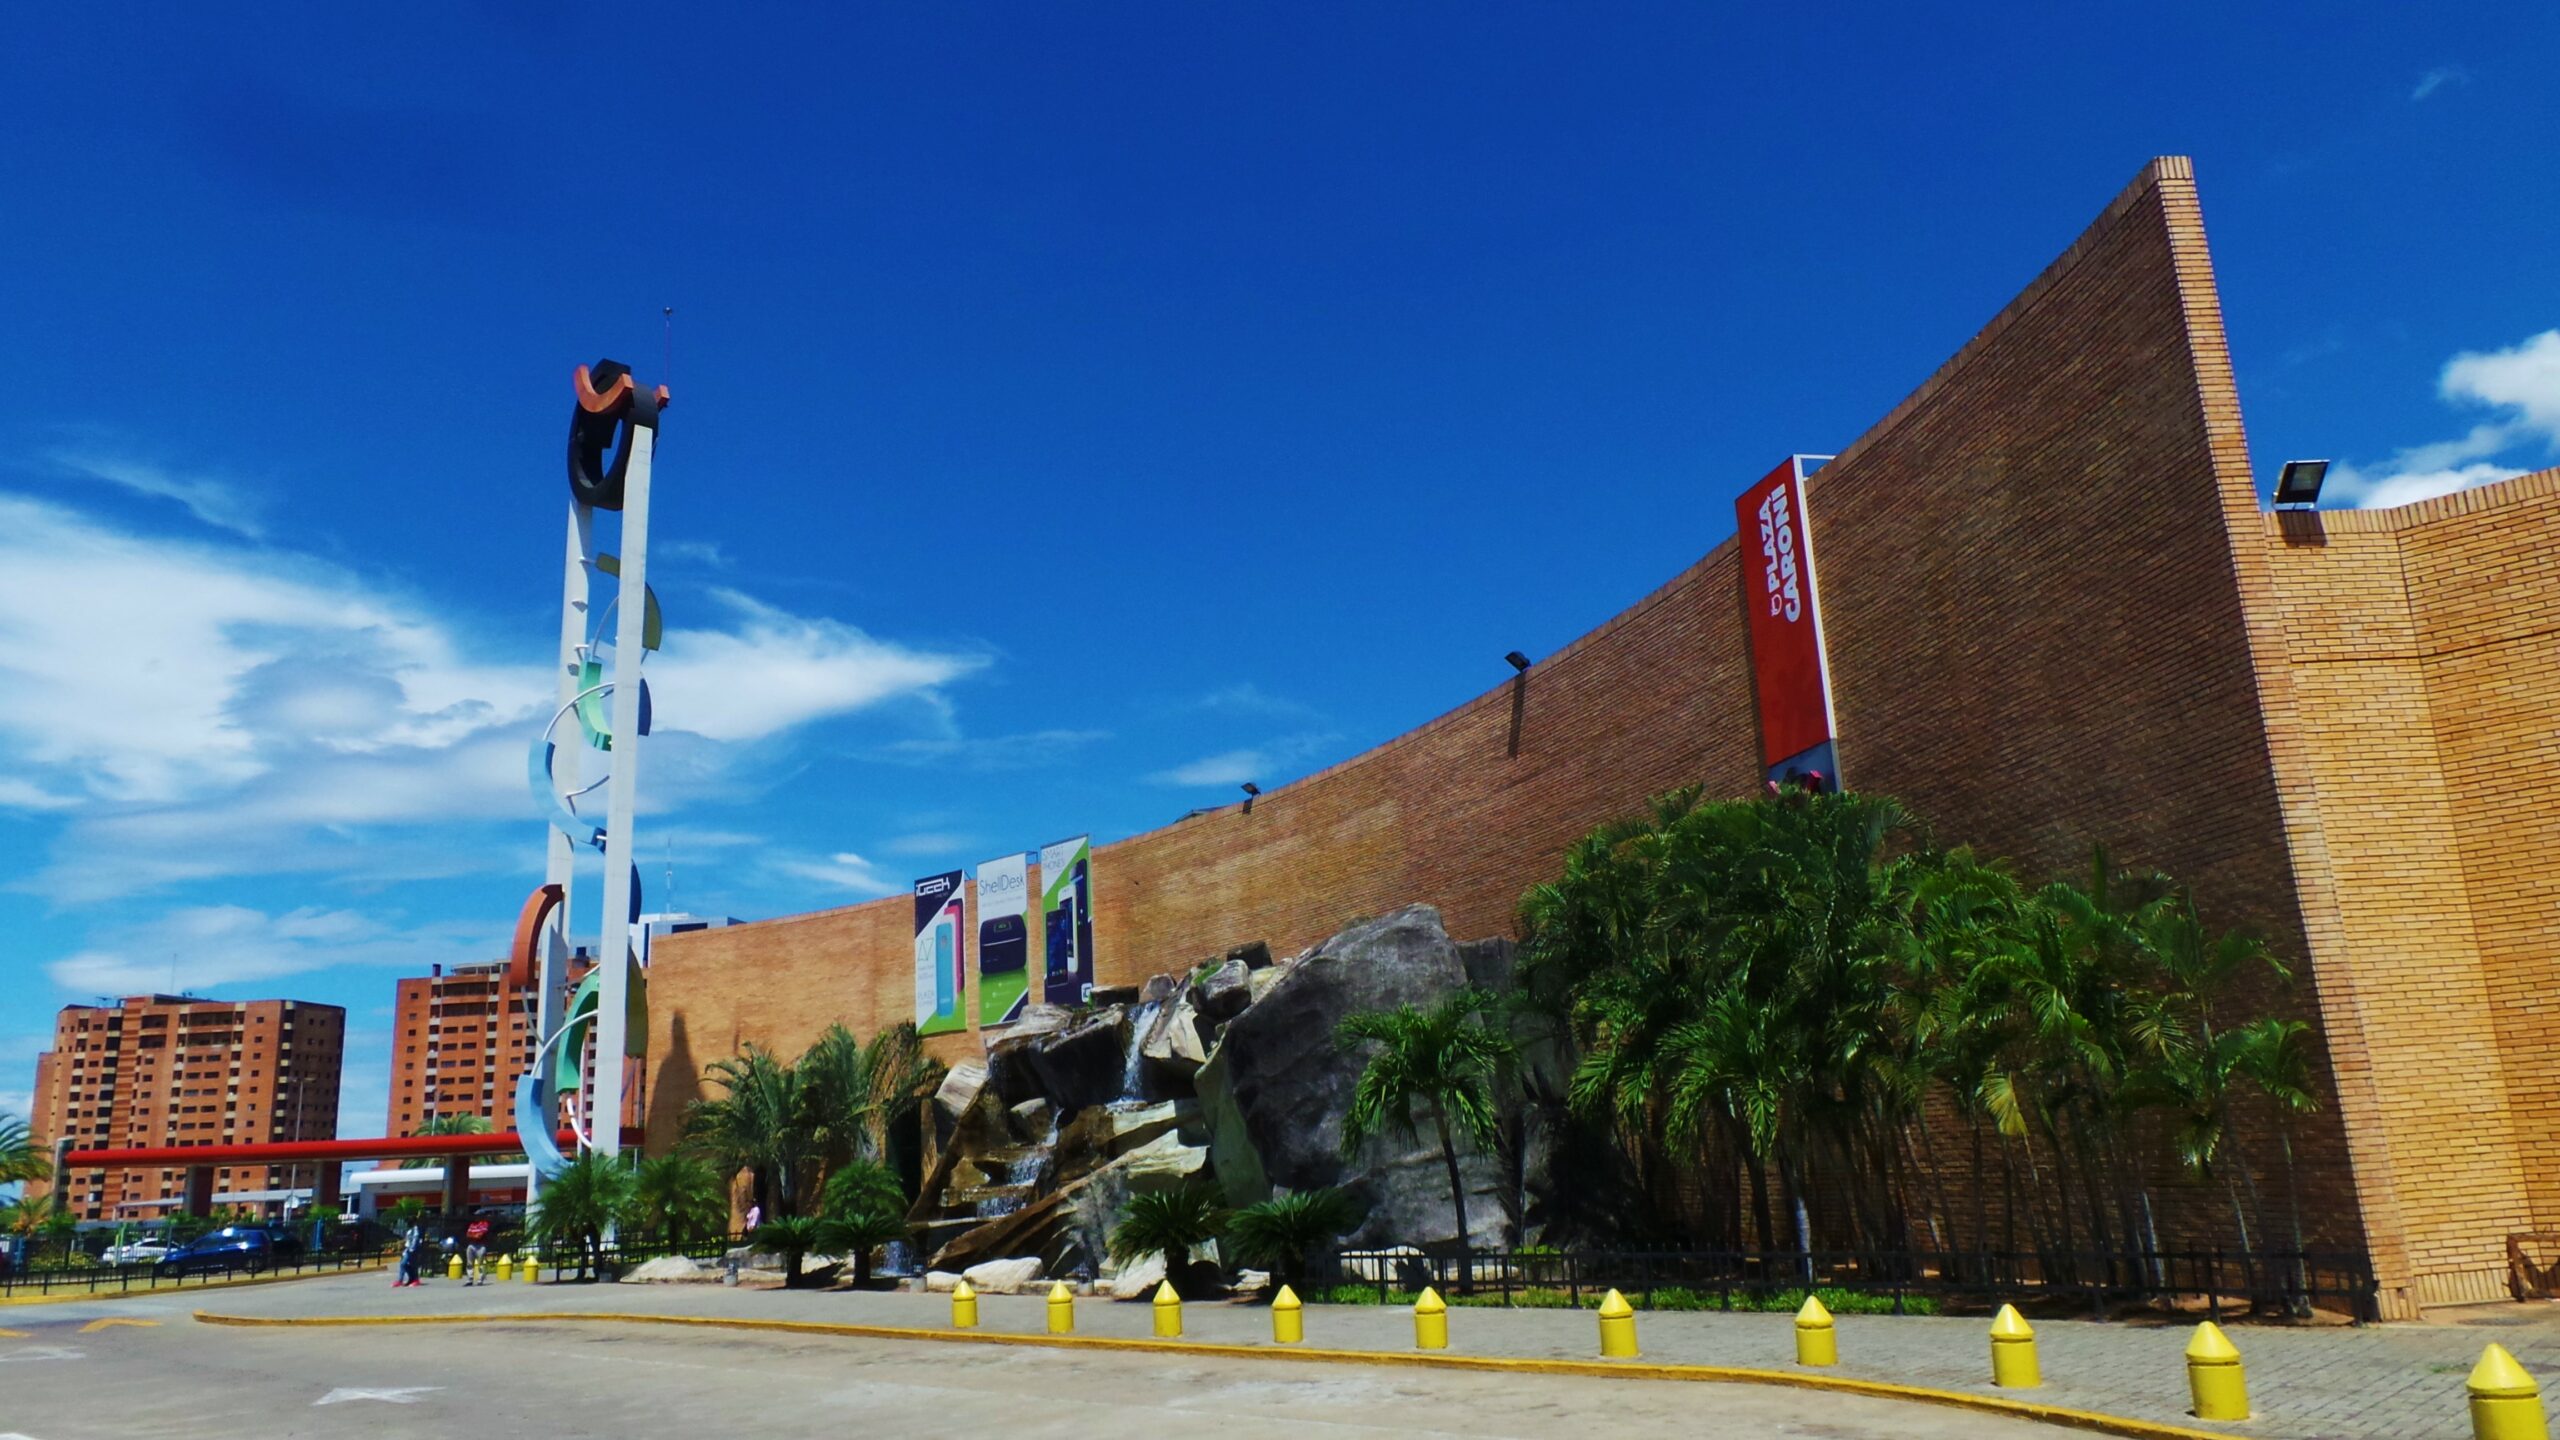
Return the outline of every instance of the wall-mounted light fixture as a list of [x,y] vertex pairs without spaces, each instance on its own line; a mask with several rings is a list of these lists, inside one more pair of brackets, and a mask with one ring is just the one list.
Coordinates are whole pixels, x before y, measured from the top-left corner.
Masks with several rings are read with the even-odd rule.
[[1241,783],[1241,788],[1247,797],[1243,806],[1242,813],[1248,815],[1252,812],[1254,800],[1261,792],[1257,784],[1249,781]]
[[2274,497],[2275,506],[2280,509],[2308,509],[2316,506],[2331,461],[2321,459],[2288,461],[2282,466]]

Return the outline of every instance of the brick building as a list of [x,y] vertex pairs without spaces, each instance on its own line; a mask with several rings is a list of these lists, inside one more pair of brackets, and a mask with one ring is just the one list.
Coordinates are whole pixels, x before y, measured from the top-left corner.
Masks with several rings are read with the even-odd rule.
[[539,1040],[534,1032],[533,989],[510,984],[505,961],[437,968],[431,976],[402,978],[396,983],[387,1136],[416,1135],[439,1116],[470,1115],[489,1120],[493,1129],[513,1129],[512,1106],[516,1085]]
[[[2210,924],[2254,929],[2305,979],[2272,1001],[2313,1025],[2326,1056],[2321,1108],[2295,1131],[2310,1243],[2369,1252],[2388,1313],[2505,1295],[2504,1237],[2560,1218],[2560,677],[2560,470],[2390,512],[2267,514],[2249,456],[2191,167],[2175,157],[2149,164],[2071,247],[1914,392],[1805,483],[1842,777],[1907,801],[1945,836],[2012,859],[2027,876],[2079,872],[2093,842],[2189,882]],[[1533,667],[1518,698],[1506,683],[1383,745],[1238,805],[1096,849],[1091,866],[1099,983],[1129,983],[1246,939],[1299,948],[1359,916],[1428,900],[1460,937],[1508,933],[1522,889],[1552,875],[1572,839],[1681,784],[1745,793],[1762,779],[1741,555],[1731,539],[1630,608]],[[670,1141],[706,1065],[752,1040],[791,1054],[836,1020],[865,1031],[912,1017],[911,900],[902,897],[665,941],[652,968],[651,1143]],[[2165,1185],[2163,1204],[2202,1217],[2220,1201]],[[976,1051],[975,1030],[929,1042],[947,1060]],[[1829,438],[1771,435],[1770,458]],[[1739,494],[1755,475],[1701,478]]]
[[[58,1012],[53,1047],[37,1059],[33,1131],[48,1138],[71,1137],[80,1148],[188,1147],[336,1137],[345,1012],[339,1007],[284,1000],[225,1002],[150,994],[126,998],[110,1006],[68,1006]],[[153,1219],[184,1205],[184,1169],[75,1169],[70,1173],[67,1206],[83,1220]],[[278,1209],[279,1191],[311,1188],[323,1178],[317,1165],[247,1165],[216,1167],[212,1177],[215,1202]],[[32,1195],[50,1191],[49,1181],[31,1182]]]
[[[516,1086],[538,1043],[533,988],[511,984],[506,961],[435,968],[429,977],[406,977],[396,982],[386,1136],[414,1135],[439,1116],[470,1115],[487,1119],[496,1130],[512,1129]],[[735,924],[734,918],[672,913],[640,916],[639,947],[644,964],[656,939]],[[582,949],[567,966],[563,1000],[592,967]],[[626,1086],[626,1123],[636,1124],[640,1113],[635,1089]]]

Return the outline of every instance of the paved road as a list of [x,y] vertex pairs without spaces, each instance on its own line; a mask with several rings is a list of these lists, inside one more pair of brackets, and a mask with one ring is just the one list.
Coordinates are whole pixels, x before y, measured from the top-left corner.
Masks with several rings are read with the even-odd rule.
[[124,1310],[115,1317],[163,1322],[83,1332],[78,1317],[12,1318],[30,1337],[0,1341],[0,1434],[39,1440],[279,1440],[283,1437],[507,1437],[513,1440],[719,1440],[723,1437],[1048,1437],[1216,1436],[1218,1440],[1307,1440],[1312,1435],[1586,1440],[1600,1425],[1615,1433],[1825,1437],[1829,1440],[2049,1440],[2068,1431],[1937,1407],[1767,1388],[1244,1362],[1207,1365],[1183,1357],[600,1325],[530,1324],[432,1328],[238,1329],[196,1325],[182,1315]]
[[[430,1286],[394,1291],[378,1276],[352,1276],[177,1297],[0,1309],[0,1327],[36,1331],[23,1341],[0,1338],[0,1432],[61,1440],[13,1416],[26,1376],[74,1373],[94,1355],[131,1346],[148,1372],[163,1349],[239,1356],[259,1367],[273,1354],[330,1354],[374,1378],[330,1381],[329,1386],[446,1383],[446,1404],[463,1403],[443,1379],[384,1378],[384,1359],[442,1374],[485,1346],[476,1327],[227,1331],[192,1324],[191,1307],[255,1316],[483,1313],[500,1322],[508,1311],[628,1311],[941,1328],[948,1318],[946,1297],[642,1285]],[[2468,1435],[2462,1379],[2485,1342],[2498,1339],[2549,1383],[2560,1370],[2560,1305],[2485,1307],[2448,1312],[2448,1323],[2321,1329],[2236,1327],[2259,1417],[2241,1426],[2209,1426],[2188,1418],[2182,1363],[2186,1326],[2056,1320],[2039,1324],[2047,1385],[2033,1397],[2053,1404],[2213,1429],[2263,1440],[2460,1440]],[[1611,1413],[1695,1418],[1704,1402],[1767,1427],[1792,1417],[1837,1427],[1845,1423],[1792,1391],[1591,1381],[1557,1382],[1397,1371],[1377,1381],[1509,1415],[1511,1386],[1585,1396]],[[1987,1394],[1987,1343],[1981,1318],[1842,1317],[1840,1374]],[[557,1353],[665,1354],[677,1375],[691,1352],[871,1357],[882,1342],[816,1337],[781,1344],[765,1336],[581,1326],[576,1343],[534,1327],[509,1327],[492,1374],[505,1376]],[[1783,1369],[1790,1356],[1789,1316],[1708,1313],[1640,1316],[1647,1360]],[[1152,1376],[1183,1376],[1184,1387],[1129,1404],[1189,1410],[1207,1382],[1197,1363],[929,1344],[926,1353],[888,1368],[930,1378],[984,1362],[1003,1374],[1127,1372],[1134,1387]],[[1456,1353],[1589,1358],[1596,1338],[1589,1313],[1459,1309],[1450,1312]],[[1401,1310],[1323,1306],[1307,1311],[1308,1342],[1337,1349],[1409,1350],[1410,1318]],[[1834,1428],[1835,1435],[1983,1433],[1990,1420],[1947,1409],[1845,1407],[1868,1429]],[[1186,1321],[1191,1338],[1236,1343],[1265,1341],[1270,1317],[1257,1306],[1190,1305]],[[1148,1307],[1088,1300],[1079,1305],[1079,1329],[1092,1335],[1146,1335]],[[1038,1297],[989,1297],[983,1301],[987,1329],[1036,1331],[1045,1317]],[[1324,1388],[1354,1383],[1348,1372],[1224,1366],[1218,1385],[1272,1383],[1282,1372]],[[279,1405],[328,1375],[320,1371],[256,1371]],[[161,1318],[160,1329],[119,1328],[83,1335],[77,1325],[101,1317]],[[149,1434],[142,1429],[70,1430],[60,1434]],[[82,1362],[42,1358],[63,1349],[83,1351]],[[388,1401],[348,1402],[387,1410]]]

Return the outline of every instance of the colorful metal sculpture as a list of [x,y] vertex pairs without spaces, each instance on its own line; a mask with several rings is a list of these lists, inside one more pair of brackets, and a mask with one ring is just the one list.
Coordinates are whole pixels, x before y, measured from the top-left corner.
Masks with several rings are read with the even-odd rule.
[[[556,709],[528,752],[528,784],[551,829],[546,880],[528,899],[520,915],[509,973],[536,993],[538,1045],[514,1096],[516,1125],[539,1183],[559,1173],[567,1158],[552,1139],[564,1097],[579,1147],[610,1154],[619,1151],[625,1058],[646,1051],[646,982],[633,942],[642,902],[633,834],[640,742],[650,731],[651,705],[641,666],[663,639],[663,613],[646,580],[650,484],[656,434],[669,397],[664,387],[644,392],[617,361],[577,367],[567,451],[569,505]],[[597,961],[563,1008],[575,862],[586,849],[603,851],[605,880]],[[618,553],[597,549],[594,518],[597,511],[621,512]],[[592,782],[583,779],[588,752],[611,755],[610,770]],[[601,819],[578,804],[600,789],[604,791]],[[613,583],[603,606],[590,606],[600,578]],[[579,744],[558,734],[563,721],[575,715]]]

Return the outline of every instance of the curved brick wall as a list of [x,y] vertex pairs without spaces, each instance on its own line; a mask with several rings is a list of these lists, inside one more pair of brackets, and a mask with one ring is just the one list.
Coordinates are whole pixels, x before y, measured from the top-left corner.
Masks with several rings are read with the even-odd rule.
[[[2282,596],[2305,567],[2257,507],[2191,170],[2172,158],[2149,164],[2079,241],[1909,398],[1807,484],[1846,780],[1905,798],[1945,837],[2013,858],[2026,876],[2083,872],[2091,842],[2191,882],[2212,923],[2254,927],[2311,980],[2271,1000],[2332,1033],[2337,1075],[2297,1134],[2312,1243],[2371,1249],[2393,1310],[2405,1310],[2413,1270],[2481,1276],[2513,1219],[2559,1223],[2520,1202],[2528,1173],[2547,1198],[2560,1174],[2560,1142],[2545,1141],[2485,1185],[2505,1208],[2447,1232],[2433,1197],[2438,1176],[2393,1170],[2391,1140],[2414,1091],[2376,1068],[2416,1063],[2435,1042],[2377,1019],[2404,978],[2361,971],[2379,878],[2331,858],[2357,835],[2323,828],[2348,802],[2325,789],[2337,761],[2323,681],[2304,678],[2303,637]],[[1458,936],[1509,932],[1519,892],[1551,873],[1572,838],[1682,783],[1746,792],[1759,778],[1738,563],[1730,540],[1642,601],[1533,668],[1516,756],[1509,753],[1514,691],[1505,684],[1392,741],[1261,797],[1096,850],[1098,979],[1126,984],[1249,939],[1293,950],[1359,917],[1419,899],[1440,905]],[[792,1053],[837,1019],[865,1030],[910,1017],[909,900],[900,898],[668,939],[654,964],[649,1121],[653,1145],[671,1140],[703,1064],[752,1039]],[[2560,1072],[2540,1063],[2501,1067],[2499,1043],[2545,1043],[2546,1007],[2497,997],[2551,994],[2553,936],[2514,917],[2560,918],[2560,898],[2521,880],[2500,894],[2513,943],[2475,955],[2484,1009],[2453,1025],[2477,1041],[2467,1066],[2497,1082],[2472,1100],[2501,1118],[2510,1090],[2560,1100]],[[2524,806],[2501,792],[2464,801],[2465,844],[2488,847]],[[2220,1190],[2160,1176],[2165,1229],[2222,1203]],[[2425,607],[2445,636],[2499,608],[2455,599],[2451,580]],[[2482,727],[2435,720],[2447,764],[2479,763]],[[2395,540],[2395,555],[2443,553],[2447,576],[2474,573],[2456,541]],[[933,1041],[946,1059],[976,1052],[975,1033]],[[1743,489],[1757,472],[1700,481]]]

